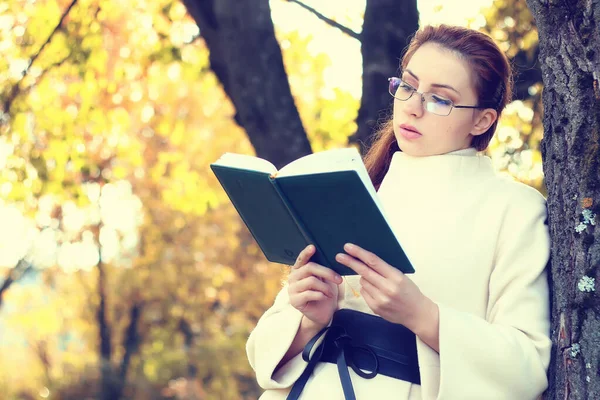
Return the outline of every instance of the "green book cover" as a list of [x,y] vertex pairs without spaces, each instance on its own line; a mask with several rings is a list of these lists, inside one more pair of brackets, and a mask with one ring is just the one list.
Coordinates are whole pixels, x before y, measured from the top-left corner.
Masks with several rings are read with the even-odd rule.
[[335,254],[343,252],[343,245],[349,242],[371,251],[393,266],[405,273],[413,273],[414,269],[385,218],[384,213],[360,156],[355,149],[340,149],[315,153],[294,161],[278,171],[269,162],[253,157],[228,153],[215,163],[211,164],[211,168],[234,206],[268,260],[277,263],[293,265],[299,253],[309,244],[314,244],[317,250],[311,261],[333,269],[341,275],[355,275],[354,271],[335,261]]

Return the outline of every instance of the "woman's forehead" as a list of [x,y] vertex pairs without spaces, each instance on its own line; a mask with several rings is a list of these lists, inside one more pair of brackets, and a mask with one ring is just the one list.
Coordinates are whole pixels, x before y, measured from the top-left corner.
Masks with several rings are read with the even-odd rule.
[[417,49],[404,69],[417,76],[420,82],[426,85],[435,84],[449,85],[454,87],[459,90],[463,90],[471,88],[471,69],[467,62],[454,52],[435,44],[425,44]]

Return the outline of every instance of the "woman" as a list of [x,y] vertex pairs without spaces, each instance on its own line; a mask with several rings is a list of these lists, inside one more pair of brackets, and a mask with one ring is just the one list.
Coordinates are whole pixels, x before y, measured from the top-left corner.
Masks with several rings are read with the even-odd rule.
[[[511,74],[508,60],[491,39],[478,31],[444,26],[423,28],[415,35],[403,59],[400,77],[390,78],[390,92],[394,97],[393,119],[379,133],[364,160],[388,217],[416,271],[408,277],[366,250],[350,245],[336,259],[358,273],[343,280],[331,270],[309,261],[314,249],[310,246],[304,250],[293,267],[285,287],[251,333],[246,351],[261,387],[266,390],[261,399],[284,399],[298,380],[289,398],[316,399],[436,399],[535,400],[546,388],[551,345],[549,337],[549,295],[545,268],[549,257],[549,239],[544,198],[531,187],[496,176],[489,158],[476,153],[488,147],[501,113],[511,97]],[[346,364],[353,364],[350,352],[339,358],[341,340],[324,348],[338,347],[335,357],[307,365],[307,360],[322,356],[313,350],[322,340],[318,333],[340,322],[341,311],[360,317],[361,332],[389,332],[400,326],[410,335],[395,330],[386,340],[397,337],[417,348],[416,357],[402,368],[413,368],[416,377],[360,373],[369,367],[352,365],[346,378]],[[374,370],[391,358],[378,345],[362,351],[374,359]],[[337,338],[348,339],[350,335],[342,334]],[[403,350],[391,349],[388,354]]]

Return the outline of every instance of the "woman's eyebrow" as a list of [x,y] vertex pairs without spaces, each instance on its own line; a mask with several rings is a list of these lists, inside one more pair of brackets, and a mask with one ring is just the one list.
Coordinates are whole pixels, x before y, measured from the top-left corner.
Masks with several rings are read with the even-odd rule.
[[[452,90],[458,94],[460,95],[460,94],[456,89],[449,85],[435,83],[430,85],[432,87],[444,88]],[[411,71],[407,69],[404,71],[408,73],[412,76],[417,80],[419,80],[419,78]]]

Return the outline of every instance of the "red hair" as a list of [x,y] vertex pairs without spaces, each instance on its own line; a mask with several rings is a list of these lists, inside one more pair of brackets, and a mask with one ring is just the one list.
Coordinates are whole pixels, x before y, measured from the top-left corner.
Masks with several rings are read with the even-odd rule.
[[[426,26],[415,33],[401,62],[401,69],[405,68],[416,51],[425,43],[434,43],[452,52],[469,64],[473,73],[473,82],[479,105],[496,110],[499,118],[503,110],[512,98],[512,73],[509,61],[506,56],[489,36],[476,30],[455,26],[441,25],[436,27],[432,26]],[[400,150],[396,141],[391,118],[374,134],[370,148],[365,156],[364,161],[374,186],[378,189],[389,167],[393,153]],[[486,150],[494,134],[498,123],[498,118],[486,132],[472,138],[471,146],[480,151]]]

